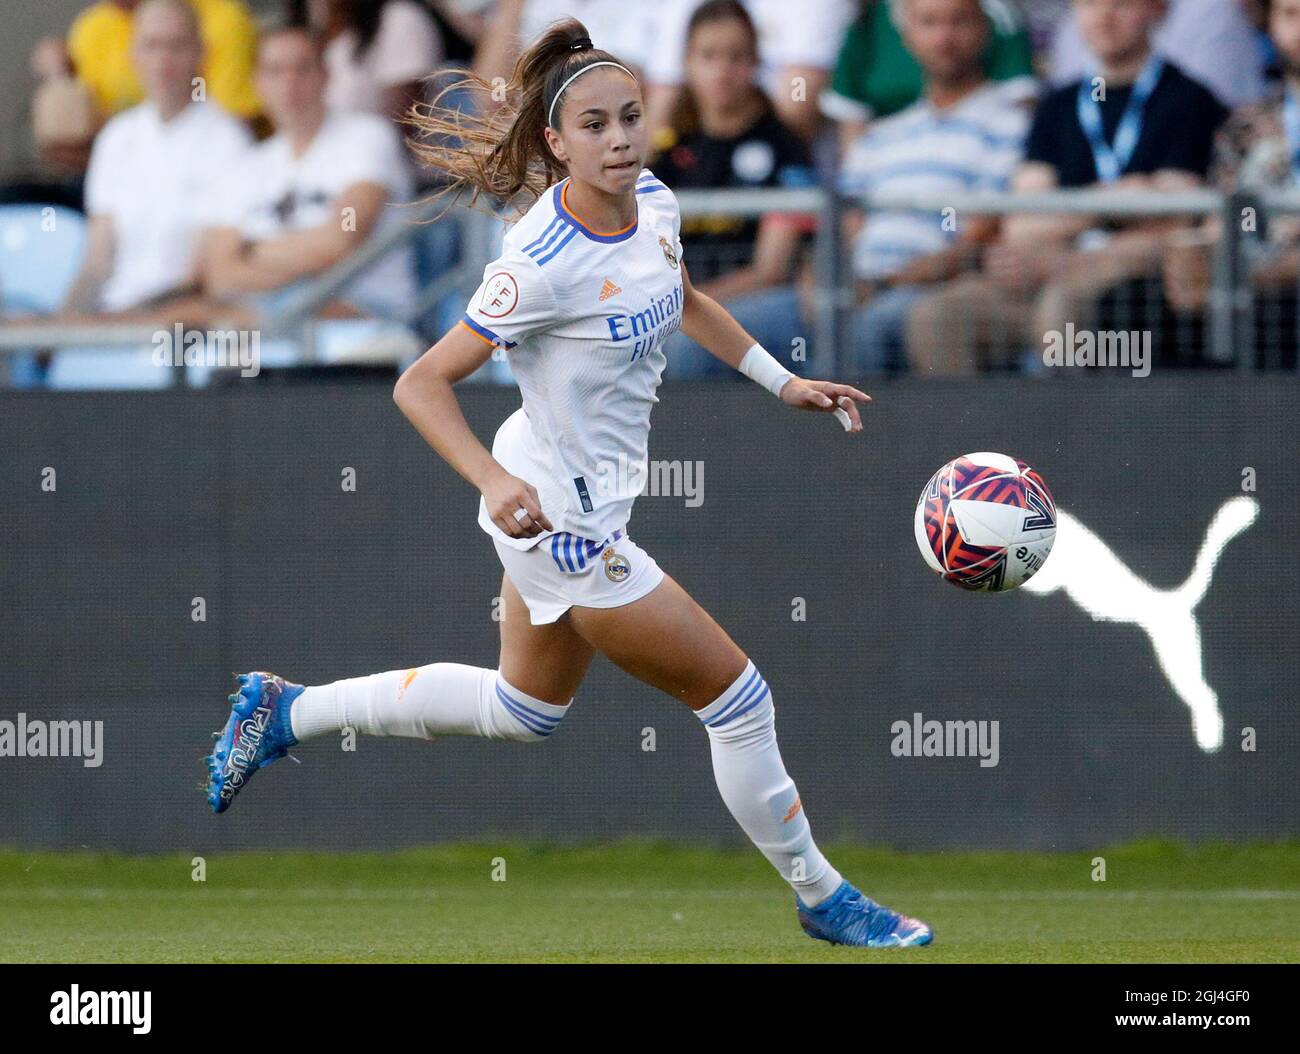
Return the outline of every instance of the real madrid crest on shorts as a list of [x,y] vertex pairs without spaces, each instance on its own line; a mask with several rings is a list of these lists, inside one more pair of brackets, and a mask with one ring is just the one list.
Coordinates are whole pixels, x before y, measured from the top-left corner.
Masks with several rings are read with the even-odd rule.
[[661,235],[659,239],[659,243],[666,259],[670,266],[674,269],[678,269],[678,259],[674,250],[666,238]]
[[622,582],[629,576],[631,569],[628,560],[611,547],[604,550],[602,554],[605,574],[610,581],[617,582]]

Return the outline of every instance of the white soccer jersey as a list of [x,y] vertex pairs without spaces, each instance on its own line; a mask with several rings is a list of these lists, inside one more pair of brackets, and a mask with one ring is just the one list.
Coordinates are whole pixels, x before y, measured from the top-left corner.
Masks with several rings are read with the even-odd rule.
[[[599,542],[627,523],[635,497],[647,479],[649,418],[666,360],[661,345],[681,324],[684,296],[681,269],[680,217],[675,197],[649,170],[643,170],[636,183],[637,218],[629,227],[613,232],[597,232],[584,225],[566,206],[567,179],[548,189],[505,236],[502,255],[488,267],[461,323],[483,339],[505,349],[524,402],[497,430],[491,453],[508,471],[533,485],[555,530]],[[485,531],[515,548],[529,549],[548,535],[513,539],[493,524],[480,497],[478,522]]]

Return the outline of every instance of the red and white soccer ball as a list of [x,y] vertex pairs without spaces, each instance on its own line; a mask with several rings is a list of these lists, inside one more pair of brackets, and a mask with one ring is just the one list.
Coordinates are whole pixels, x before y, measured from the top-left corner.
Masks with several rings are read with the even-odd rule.
[[936,472],[922,493],[916,508],[914,522],[916,542],[928,566],[947,581],[969,590],[1008,591],[1024,583],[1044,565],[1055,539],[1057,516],[1054,500],[1042,476],[1023,462],[1000,453],[976,452],[954,459]]

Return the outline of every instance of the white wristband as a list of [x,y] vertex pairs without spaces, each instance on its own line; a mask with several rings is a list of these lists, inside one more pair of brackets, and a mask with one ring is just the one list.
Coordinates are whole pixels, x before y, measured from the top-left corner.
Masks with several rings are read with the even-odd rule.
[[738,366],[739,371],[752,380],[766,388],[778,397],[784,384],[795,375],[783,366],[759,344],[755,343],[745,354]]

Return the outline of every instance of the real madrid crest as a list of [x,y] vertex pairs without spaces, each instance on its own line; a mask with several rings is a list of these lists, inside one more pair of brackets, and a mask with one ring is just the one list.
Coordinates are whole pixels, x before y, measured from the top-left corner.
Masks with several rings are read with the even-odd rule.
[[616,583],[625,580],[629,575],[631,570],[629,562],[611,547],[605,549],[602,555],[605,573],[608,579]]
[[674,269],[678,269],[679,265],[677,256],[673,248],[665,237],[659,236],[659,243],[666,259],[670,266]]

